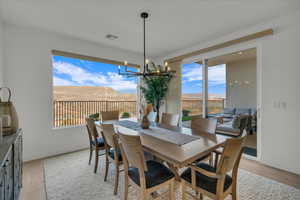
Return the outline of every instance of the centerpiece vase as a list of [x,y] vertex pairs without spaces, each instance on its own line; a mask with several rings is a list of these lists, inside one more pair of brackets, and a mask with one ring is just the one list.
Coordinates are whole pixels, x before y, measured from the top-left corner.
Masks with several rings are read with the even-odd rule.
[[142,129],[149,129],[150,125],[150,122],[148,118],[149,113],[151,112],[153,108],[151,104],[148,104],[144,113],[145,113],[142,119],[141,125]]
[[150,125],[150,121],[148,120],[148,116],[146,115],[144,116],[143,117],[141,125],[142,129],[149,129]]

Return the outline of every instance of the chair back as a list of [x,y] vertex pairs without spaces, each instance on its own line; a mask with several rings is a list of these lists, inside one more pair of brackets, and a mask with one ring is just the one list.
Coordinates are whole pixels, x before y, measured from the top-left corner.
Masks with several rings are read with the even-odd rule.
[[179,115],[177,114],[166,113],[162,113],[161,125],[162,124],[163,124],[171,126],[178,126],[179,120]]
[[217,119],[213,118],[203,118],[200,116],[196,116],[198,117],[193,117],[191,123],[191,129],[197,131],[204,132],[212,134],[215,134],[217,126]]
[[119,133],[119,137],[121,142],[122,150],[121,148],[123,154],[125,154],[125,158],[131,166],[132,166],[139,169],[139,171],[143,172],[148,170],[147,167],[144,156],[144,151],[143,153],[142,146],[140,136],[134,135],[128,135],[121,133]]
[[86,123],[87,128],[90,141],[95,141],[99,136],[98,132],[96,128],[95,121],[91,118],[86,118],[86,121],[87,125]]
[[106,121],[115,120],[119,120],[119,111],[103,111],[105,112],[101,112],[101,118],[102,122]]
[[247,133],[244,131],[242,136],[238,138],[231,138],[226,140],[224,148],[217,171],[218,174],[226,174],[226,173],[231,171],[234,169],[233,175],[236,175],[238,166],[243,152],[243,148]]
[[118,146],[118,144],[117,135],[115,131],[114,126],[113,124],[102,124],[101,126],[102,132],[102,136],[104,139],[104,141],[108,147],[113,147],[115,150]]

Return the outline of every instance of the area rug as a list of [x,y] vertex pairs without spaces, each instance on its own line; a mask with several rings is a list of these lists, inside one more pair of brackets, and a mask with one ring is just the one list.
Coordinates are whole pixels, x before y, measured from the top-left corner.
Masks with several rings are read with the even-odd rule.
[[257,150],[254,148],[249,147],[245,147],[244,152],[245,154],[255,157],[257,157]]
[[[104,156],[101,156],[99,168],[97,174],[93,174],[93,165],[88,165],[88,151],[81,151],[47,159],[44,163],[47,198],[49,200],[120,200],[123,196],[123,171],[120,176],[119,192],[117,196],[113,196],[114,178],[114,168],[112,163],[109,173],[107,182],[104,182]],[[238,179],[239,195],[239,200],[300,200],[300,190],[290,186],[259,176],[244,170],[240,170]],[[139,200],[139,195],[138,189],[133,186],[129,188],[129,200]],[[180,188],[178,183],[177,188],[176,199],[181,200]],[[168,199],[167,194],[163,199]],[[225,200],[231,200],[230,196]],[[203,199],[207,200],[210,198],[205,198]]]

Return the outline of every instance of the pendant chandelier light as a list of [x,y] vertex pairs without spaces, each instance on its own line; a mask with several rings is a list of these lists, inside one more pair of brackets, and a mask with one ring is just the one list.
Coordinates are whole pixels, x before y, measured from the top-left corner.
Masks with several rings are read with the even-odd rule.
[[150,15],[146,12],[142,12],[141,15],[140,15],[143,20],[143,42],[144,60],[144,64],[142,68],[141,67],[140,72],[136,72],[128,70],[127,67],[127,61],[124,62],[125,69],[124,72],[121,72],[121,66],[119,66],[118,73],[119,71],[119,75],[124,75],[128,77],[140,76],[144,77],[163,76],[171,76],[177,72],[175,71],[170,69],[167,62],[164,63],[164,66],[159,65],[155,65],[154,63],[149,61],[146,57],[146,40],[145,26],[146,20],[149,16]]

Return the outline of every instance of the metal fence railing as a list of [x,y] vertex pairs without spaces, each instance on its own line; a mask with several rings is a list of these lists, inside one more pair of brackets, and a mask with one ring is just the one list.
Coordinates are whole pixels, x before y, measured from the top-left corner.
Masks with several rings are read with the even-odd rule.
[[[182,99],[182,110],[186,110],[190,111],[189,115],[201,115],[202,113],[202,109],[203,103],[202,99]],[[209,99],[208,102],[208,111],[210,114],[219,113],[223,112],[223,111],[225,104],[225,99]]]
[[[90,115],[95,113],[99,113],[102,111],[108,111],[119,110],[121,117],[125,112],[127,115],[127,117],[137,117],[137,108],[136,101],[131,101],[53,101],[53,125],[55,128],[81,125],[85,124],[85,118]],[[182,110],[190,110],[190,115],[197,115],[202,113],[202,100],[196,99],[182,99]],[[224,99],[214,99],[208,101],[208,105],[209,113],[215,113],[222,112],[224,107]]]
[[81,125],[85,124],[85,118],[90,115],[95,113],[99,113],[102,111],[108,111],[119,110],[121,115],[126,112],[128,113],[130,117],[136,117],[136,101],[53,101],[53,126],[57,128],[58,127],[73,126]]

